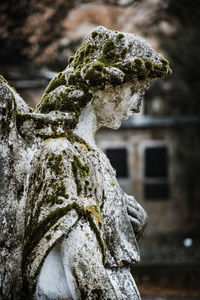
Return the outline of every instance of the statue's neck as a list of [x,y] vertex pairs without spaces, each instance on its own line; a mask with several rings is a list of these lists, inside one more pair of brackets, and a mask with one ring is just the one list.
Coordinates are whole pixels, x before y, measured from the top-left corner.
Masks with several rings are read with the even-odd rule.
[[99,127],[97,123],[96,115],[91,105],[90,106],[82,110],[82,111],[79,117],[79,121],[75,129],[74,128],[74,133],[85,140],[87,144],[93,148],[96,148],[95,135],[96,131],[100,128]]

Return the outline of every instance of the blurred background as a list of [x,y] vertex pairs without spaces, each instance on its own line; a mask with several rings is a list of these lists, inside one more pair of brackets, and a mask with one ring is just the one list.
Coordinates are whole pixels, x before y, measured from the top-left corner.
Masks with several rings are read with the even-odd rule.
[[98,0],[94,1],[80,0],[12,0],[8,1],[2,0],[0,4],[0,72],[9,82],[33,108],[38,104],[47,84],[57,73],[66,67],[68,57],[74,54],[83,39],[95,26],[102,25],[110,29],[139,34],[151,44],[153,48],[167,57],[173,70],[173,74],[169,79],[155,80],[146,95],[141,113],[124,122],[118,131],[103,129],[97,134],[97,141],[101,149],[105,151],[117,173],[119,183],[126,192],[135,196],[148,213],[149,221],[146,231],[140,242],[141,254],[141,262],[131,269],[143,299],[200,299],[200,149],[200,0]]

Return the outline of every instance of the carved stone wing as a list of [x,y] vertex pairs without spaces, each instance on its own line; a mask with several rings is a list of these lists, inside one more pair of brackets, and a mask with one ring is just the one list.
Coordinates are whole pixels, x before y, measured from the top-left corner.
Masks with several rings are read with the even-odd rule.
[[21,257],[23,234],[23,216],[24,208],[22,200],[24,185],[24,181],[26,170],[26,147],[23,141],[17,132],[16,123],[16,110],[23,112],[29,111],[28,107],[21,97],[12,89],[2,77],[0,77],[0,161],[0,241],[0,298],[10,299],[13,297],[18,300],[18,292],[21,288]]

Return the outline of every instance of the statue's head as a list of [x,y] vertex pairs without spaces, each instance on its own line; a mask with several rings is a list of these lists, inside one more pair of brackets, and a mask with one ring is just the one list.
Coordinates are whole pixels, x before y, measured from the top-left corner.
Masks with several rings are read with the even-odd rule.
[[[122,113],[122,119],[128,117],[133,112],[138,112],[140,108],[141,97],[151,82],[154,78],[164,78],[172,73],[167,60],[160,54],[156,53],[146,41],[137,35],[110,30],[106,29],[105,27],[99,26],[85,39],[73,57],[69,57],[69,63],[65,70],[52,80],[47,88],[37,109],[42,113],[48,113],[52,111],[75,112],[78,117],[82,109],[92,102],[97,107],[99,112],[101,111],[100,107],[106,107],[110,101],[114,102],[113,109],[113,113],[117,113],[117,110],[128,109],[127,105],[132,107],[130,111]],[[117,128],[118,126],[115,121],[110,127]],[[99,120],[101,123],[101,117],[102,113],[99,113]],[[128,99],[127,103],[123,103],[124,99]]]

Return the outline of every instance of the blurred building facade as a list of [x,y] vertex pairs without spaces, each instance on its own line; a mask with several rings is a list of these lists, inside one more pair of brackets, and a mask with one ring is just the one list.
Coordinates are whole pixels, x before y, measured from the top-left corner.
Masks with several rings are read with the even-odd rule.
[[183,189],[178,189],[176,182],[177,180],[175,171],[178,167],[175,156],[176,150],[176,138],[173,133],[173,118],[163,118],[157,119],[155,116],[150,118],[142,116],[124,123],[119,131],[101,130],[97,135],[97,141],[101,149],[105,151],[116,171],[120,185],[129,194],[134,195],[136,199],[140,202],[147,212],[149,217],[149,223],[146,229],[148,233],[165,233],[179,230],[185,227],[185,223],[188,216],[187,201]]

